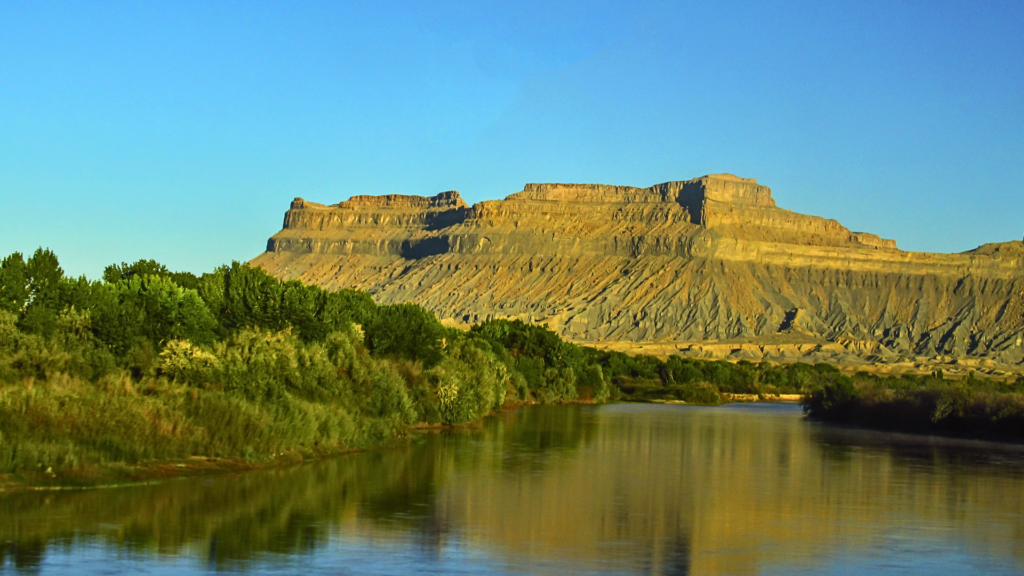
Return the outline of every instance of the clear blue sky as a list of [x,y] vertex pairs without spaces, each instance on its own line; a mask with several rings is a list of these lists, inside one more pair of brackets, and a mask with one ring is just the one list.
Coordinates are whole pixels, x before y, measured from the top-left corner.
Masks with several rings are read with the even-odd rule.
[[58,2],[0,1],[0,253],[52,247],[68,272],[96,278],[107,263],[153,257],[173,268],[200,272],[261,253],[294,196],[331,204],[355,194],[462,192],[468,202],[505,197],[527,182],[590,182],[644,186],[722,171],[755,178],[772,187],[780,207],[834,218],[852,228],[896,239],[904,250],[957,251],[1024,236],[1024,1],[827,2],[437,2]]

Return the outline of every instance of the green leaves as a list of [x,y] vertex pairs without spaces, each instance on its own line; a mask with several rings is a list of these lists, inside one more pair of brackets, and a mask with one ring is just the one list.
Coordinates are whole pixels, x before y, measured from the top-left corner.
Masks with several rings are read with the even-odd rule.
[[[27,332],[48,335],[52,334],[56,326],[57,314],[63,306],[61,290],[63,272],[56,257],[51,250],[38,248],[25,264],[24,275],[28,282],[28,298],[22,308],[18,326]],[[12,268],[19,267],[14,259]]]
[[244,327],[255,327],[278,331],[292,326],[302,339],[308,341],[321,341],[331,332],[345,329],[353,322],[364,323],[373,316],[376,306],[368,293],[349,290],[329,292],[315,286],[308,286],[296,280],[282,282],[261,269],[236,262],[203,276],[198,283],[198,291],[226,332]]
[[64,276],[63,271],[60,267],[56,255],[48,249],[39,248],[27,262],[25,268],[29,283],[32,304],[53,307],[58,305],[60,297],[60,283]]
[[443,340],[448,330],[437,320],[435,316],[418,305],[405,303],[379,307],[372,319],[363,326],[366,346],[376,355],[385,355],[420,361],[427,367],[431,367],[439,363],[443,357]]
[[506,320],[501,319],[487,321],[471,328],[471,333],[500,344],[515,355],[542,358],[547,366],[554,367],[563,367],[572,362],[579,355],[576,347],[563,341],[555,333],[543,326],[530,325],[518,320]]
[[22,254],[16,252],[3,259],[0,265],[0,309],[17,314],[21,312],[27,303],[30,295],[28,274]]
[[107,343],[116,353],[124,354],[136,340],[145,339],[158,346],[171,340],[186,339],[197,343],[212,342],[214,337],[215,320],[196,291],[182,288],[169,279],[161,276],[133,276],[128,279],[101,286],[93,323],[98,338]]
[[103,280],[108,283],[115,283],[121,280],[126,280],[136,276],[162,276],[170,279],[175,283],[184,288],[197,289],[199,280],[195,275],[189,272],[172,272],[165,266],[151,259],[141,259],[132,264],[122,262],[121,265],[111,264],[104,269]]

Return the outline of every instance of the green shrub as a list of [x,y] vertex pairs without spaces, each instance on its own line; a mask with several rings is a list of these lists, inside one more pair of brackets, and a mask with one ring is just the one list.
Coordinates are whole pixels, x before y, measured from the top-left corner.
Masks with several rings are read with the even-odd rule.
[[373,317],[376,307],[368,293],[349,290],[331,292],[293,280],[284,282],[263,271],[234,261],[230,266],[222,266],[212,273],[203,275],[198,281],[198,293],[219,322],[221,334],[247,327],[279,331],[291,327],[304,341],[322,341],[331,331],[346,330],[351,323],[365,324]]
[[444,340],[449,331],[432,314],[416,304],[395,304],[379,307],[373,317],[363,326],[366,346],[374,355],[389,356],[411,360],[418,360],[428,367],[434,366],[442,360]]
[[501,408],[505,401],[511,382],[509,369],[490,349],[471,339],[458,339],[449,346],[447,356],[441,363],[425,373],[435,389],[439,413],[443,423],[452,424],[469,422]]
[[69,308],[55,319],[55,333],[48,338],[35,334],[26,333],[19,330],[16,323],[16,316],[10,312],[0,311],[0,383],[26,379],[45,380],[56,374],[66,374],[90,380],[94,380],[114,369],[116,360],[104,346],[93,338],[89,329],[89,316]]
[[580,399],[600,402],[606,400],[610,395],[610,389],[609,382],[605,379],[604,374],[600,366],[596,365],[590,365],[584,369],[577,379],[577,394]]

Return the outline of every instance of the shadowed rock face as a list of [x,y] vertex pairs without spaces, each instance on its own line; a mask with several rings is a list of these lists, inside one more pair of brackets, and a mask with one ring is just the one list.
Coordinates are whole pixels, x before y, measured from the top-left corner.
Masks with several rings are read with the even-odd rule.
[[756,358],[805,352],[807,346],[847,359],[891,361],[912,357],[976,357],[1019,366],[1024,360],[1024,242],[993,243],[962,254],[934,254],[899,251],[894,241],[851,230],[832,220],[777,208],[769,190],[754,180],[723,174],[641,188],[619,186],[533,183],[504,199],[467,206],[455,191],[428,198],[413,196],[360,196],[329,206],[296,199],[285,216],[284,229],[269,240],[267,252],[252,261],[275,275],[334,288],[348,287],[370,291],[380,303],[413,301],[458,325],[501,316],[542,323],[575,341],[670,342],[743,341],[743,345],[720,354],[700,345],[677,347],[683,353]]

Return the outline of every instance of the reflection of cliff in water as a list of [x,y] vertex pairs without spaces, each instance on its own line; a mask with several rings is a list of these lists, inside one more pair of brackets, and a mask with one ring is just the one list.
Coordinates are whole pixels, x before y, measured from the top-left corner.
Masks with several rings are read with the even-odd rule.
[[[878,443],[888,436],[875,434],[873,440],[819,427],[776,409],[670,408],[614,406],[597,411],[597,437],[546,474],[531,476],[474,475],[454,479],[443,488],[438,509],[489,546],[504,548],[509,555],[571,555],[582,561],[599,558],[605,563],[623,563],[655,573],[675,573],[680,549],[687,549],[691,571],[698,574],[755,574],[767,566],[801,563],[811,566],[843,549],[865,548],[879,532],[921,522],[956,535],[978,554],[1013,557],[1024,565],[1024,505],[1020,500],[1022,477],[1020,468],[994,464],[998,453],[985,460],[973,448],[935,447],[914,450],[923,440],[911,439],[893,449]],[[1002,453],[1018,463],[1020,452]]]
[[1009,558],[1024,566],[1021,452],[990,452],[807,424],[793,411],[771,407],[697,408],[616,405],[533,408],[489,419],[482,429],[432,434],[409,446],[349,456],[296,468],[111,490],[11,494],[0,500],[0,564],[35,567],[47,551],[97,540],[131,555],[179,554],[225,568],[326,550],[339,538],[360,538],[381,546],[415,546],[424,559],[439,557],[453,541],[536,573],[563,571],[566,564],[584,570],[677,574],[754,574],[771,567],[812,567],[839,554],[868,548],[879,530],[893,532],[922,524],[978,554]]

